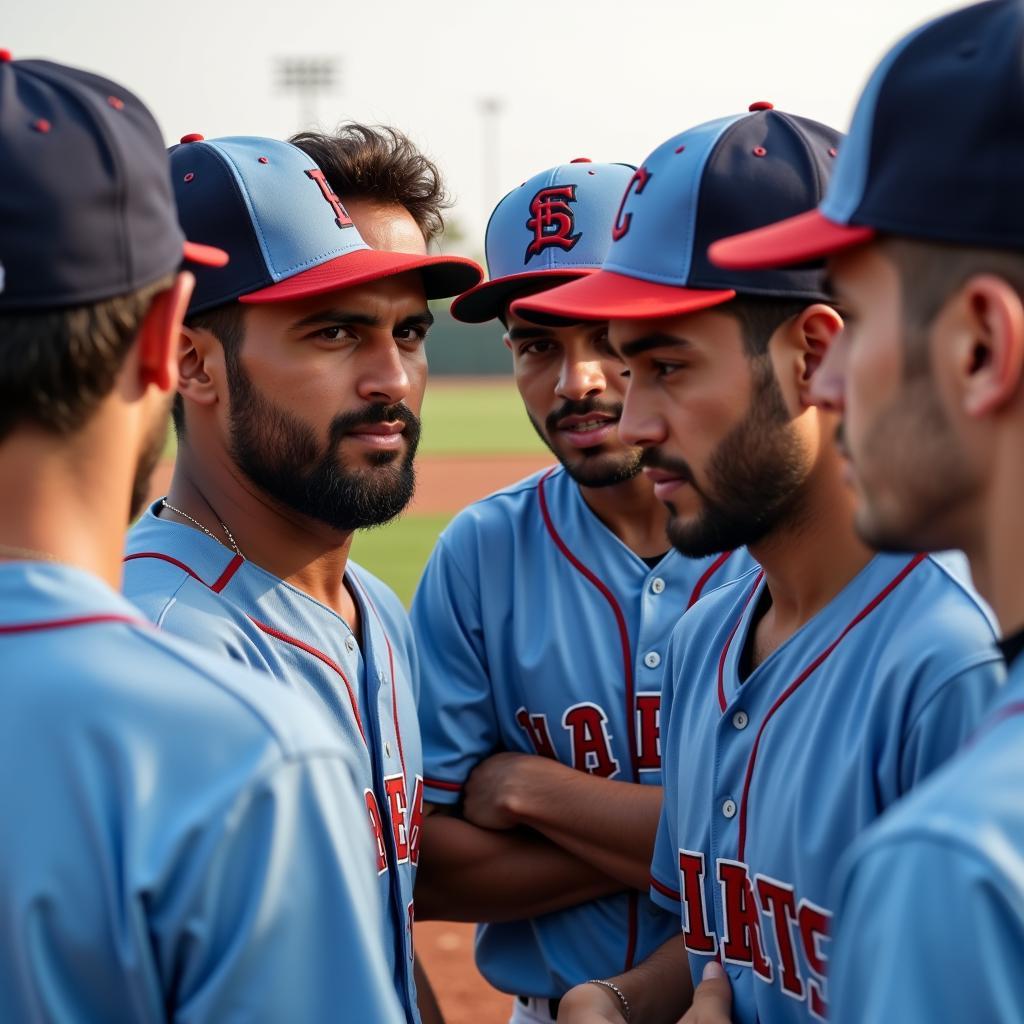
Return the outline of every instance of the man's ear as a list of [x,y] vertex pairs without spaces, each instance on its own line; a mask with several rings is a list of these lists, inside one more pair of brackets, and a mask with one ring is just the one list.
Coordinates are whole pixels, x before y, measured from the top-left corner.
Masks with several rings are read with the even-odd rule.
[[[224,355],[222,345],[210,331],[183,326],[179,334],[177,350],[178,392],[185,399],[199,405],[212,406],[219,400],[216,379],[223,379],[222,369]],[[211,360],[216,366],[211,375]]]
[[993,415],[1005,409],[1019,393],[1024,362],[1024,303],[1016,289],[1006,280],[994,274],[981,274],[971,277],[961,288],[958,304],[964,328],[955,333],[955,369],[963,395],[963,408],[968,415],[975,417]]
[[195,283],[195,277],[187,270],[178,273],[170,287],[156,295],[142,321],[138,334],[139,370],[139,381],[144,388],[152,385],[165,392],[173,391],[178,382],[178,369],[177,346],[182,324]]
[[811,392],[811,381],[835,340],[843,329],[843,321],[836,310],[824,303],[816,303],[806,307],[791,323],[792,338],[797,350],[797,389],[801,404],[806,406],[816,404]]

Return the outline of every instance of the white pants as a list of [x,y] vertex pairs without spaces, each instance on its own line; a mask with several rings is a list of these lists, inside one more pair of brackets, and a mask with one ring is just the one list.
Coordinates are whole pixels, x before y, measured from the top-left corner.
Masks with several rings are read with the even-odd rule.
[[554,1024],[555,1018],[551,1016],[549,1009],[550,1001],[546,998],[529,998],[526,1006],[516,998],[513,1002],[513,1009],[509,1024]]

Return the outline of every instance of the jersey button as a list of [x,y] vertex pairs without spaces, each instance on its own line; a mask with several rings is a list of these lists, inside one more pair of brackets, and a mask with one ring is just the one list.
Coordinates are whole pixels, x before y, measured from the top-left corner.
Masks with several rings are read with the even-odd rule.
[[345,646],[348,652],[353,653],[356,647],[356,643],[355,638],[350,634],[345,641]]
[[391,756],[391,750],[389,742],[386,741],[384,746],[385,752],[385,756],[390,759]]
[[737,806],[734,800],[728,797],[723,803],[721,808],[723,816],[731,820],[737,814]]
[[749,718],[746,712],[741,710],[736,711],[732,717],[732,724],[737,730],[741,730],[745,729],[749,722]]
[[649,651],[644,657],[644,663],[648,668],[653,669],[657,668],[661,662],[661,656],[655,651]]
[[650,587],[652,592],[657,595],[662,593],[665,589],[666,583],[662,578],[658,577],[651,581]]

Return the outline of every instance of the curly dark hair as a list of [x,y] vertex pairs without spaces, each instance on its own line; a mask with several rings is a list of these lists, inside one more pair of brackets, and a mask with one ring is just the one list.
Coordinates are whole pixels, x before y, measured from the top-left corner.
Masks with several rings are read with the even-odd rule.
[[308,131],[293,135],[288,141],[302,149],[320,166],[332,188],[343,200],[347,197],[362,197],[399,204],[406,208],[421,230],[429,245],[445,230],[442,211],[453,205],[439,169],[401,130],[388,126],[371,126],[348,121],[340,125],[334,134]]

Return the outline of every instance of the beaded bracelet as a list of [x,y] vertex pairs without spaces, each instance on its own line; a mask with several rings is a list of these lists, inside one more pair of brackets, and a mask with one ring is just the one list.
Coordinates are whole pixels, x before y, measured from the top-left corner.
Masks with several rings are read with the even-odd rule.
[[631,1017],[631,1007],[625,995],[619,987],[611,981],[604,979],[590,979],[586,984],[593,984],[602,986],[613,992],[620,1002],[623,1008],[625,1021],[629,1024]]

